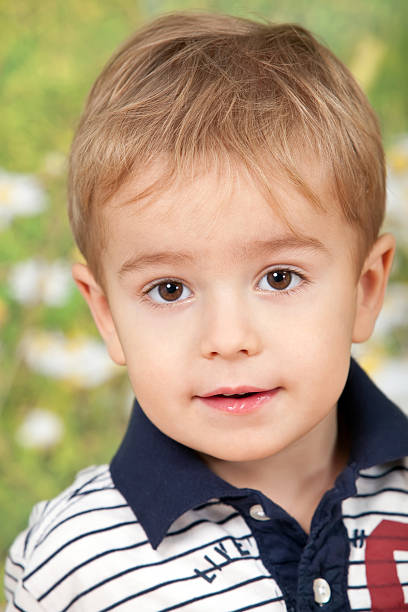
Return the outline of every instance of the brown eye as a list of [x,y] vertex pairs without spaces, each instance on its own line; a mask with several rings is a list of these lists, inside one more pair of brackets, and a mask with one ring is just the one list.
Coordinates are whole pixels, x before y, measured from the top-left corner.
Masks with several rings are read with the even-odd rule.
[[183,286],[181,283],[173,282],[164,282],[158,285],[158,292],[161,298],[166,301],[174,301],[180,298],[183,292]]
[[168,304],[174,302],[182,302],[192,296],[192,291],[182,282],[177,280],[167,279],[159,282],[146,292],[152,302],[160,304]]
[[292,273],[288,270],[276,270],[269,272],[266,276],[267,281],[270,287],[277,290],[283,290],[287,289],[290,285],[292,281]]

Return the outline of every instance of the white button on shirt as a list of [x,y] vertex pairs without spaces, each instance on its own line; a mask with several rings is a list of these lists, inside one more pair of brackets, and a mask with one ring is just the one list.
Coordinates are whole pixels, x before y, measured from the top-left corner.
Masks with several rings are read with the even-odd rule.
[[326,580],[322,578],[318,578],[314,580],[313,584],[314,598],[316,603],[322,606],[330,601],[331,597],[331,591],[330,586]]
[[254,504],[256,505],[251,506],[249,510],[249,513],[252,518],[259,521],[268,521],[269,517],[265,514],[263,507],[259,504]]

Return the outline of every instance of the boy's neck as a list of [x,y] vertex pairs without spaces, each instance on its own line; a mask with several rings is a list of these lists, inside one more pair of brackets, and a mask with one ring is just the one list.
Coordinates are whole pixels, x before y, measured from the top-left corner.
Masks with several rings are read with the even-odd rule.
[[222,478],[236,487],[257,489],[283,508],[298,521],[302,528],[308,533],[313,515],[324,493],[333,487],[335,480],[348,461],[348,445],[338,436],[337,415],[337,407],[330,414],[310,432],[295,444],[279,453],[265,459],[243,462],[230,462],[207,456],[203,457],[210,469]]

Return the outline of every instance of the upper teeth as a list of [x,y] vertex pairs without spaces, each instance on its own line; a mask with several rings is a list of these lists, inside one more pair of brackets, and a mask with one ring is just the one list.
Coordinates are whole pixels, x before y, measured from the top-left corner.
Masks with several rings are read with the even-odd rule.
[[228,397],[231,396],[240,395],[244,395],[248,393],[246,392],[242,393],[240,393],[228,394],[224,393],[223,395]]

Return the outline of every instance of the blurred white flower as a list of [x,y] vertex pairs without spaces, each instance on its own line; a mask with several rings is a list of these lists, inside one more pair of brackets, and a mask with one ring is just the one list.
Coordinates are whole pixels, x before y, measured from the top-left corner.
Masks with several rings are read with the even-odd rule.
[[5,227],[10,223],[14,216],[27,216],[36,214],[44,210],[46,202],[45,192],[35,177],[29,175],[7,172],[0,168],[0,227]]
[[65,262],[57,260],[51,263],[48,263],[40,259],[32,259],[16,264],[12,269],[9,276],[9,285],[12,296],[18,301],[24,304],[30,305],[42,302],[52,306],[60,306],[65,302],[73,285],[70,268]]
[[389,284],[384,302],[384,304],[376,323],[374,335],[374,339],[382,340],[388,336],[393,330],[399,327],[405,327],[408,322],[408,285],[400,283]]
[[21,354],[26,363],[33,370],[48,377],[69,381],[80,387],[91,387],[99,385],[110,378],[121,369],[110,360],[105,346],[103,342],[86,337],[78,339],[70,339],[60,332],[28,332],[23,339],[20,346]]
[[[388,371],[388,365],[390,357],[387,352],[386,343],[391,334],[398,335],[398,330],[406,328],[408,319],[408,286],[401,283],[389,284],[386,295],[383,307],[377,320],[373,334],[366,342],[352,345],[352,355],[360,362],[362,366],[373,378],[377,372],[382,371],[385,367]],[[402,346],[401,354],[398,358],[398,364],[403,360],[408,359],[408,351]],[[397,363],[397,359],[392,363]],[[401,372],[400,367],[397,372]]]
[[404,175],[399,176],[389,170],[387,181],[387,212],[386,223],[387,227],[395,233],[398,241],[407,244],[408,238],[408,172]]
[[64,428],[61,419],[55,414],[47,410],[38,408],[32,410],[27,416],[17,431],[16,436],[17,441],[24,447],[31,448],[46,449],[56,445],[62,438]]
[[387,173],[387,216],[386,223],[387,227],[395,233],[397,240],[400,244],[408,244],[408,135],[403,135],[388,152],[387,157],[388,166]]

